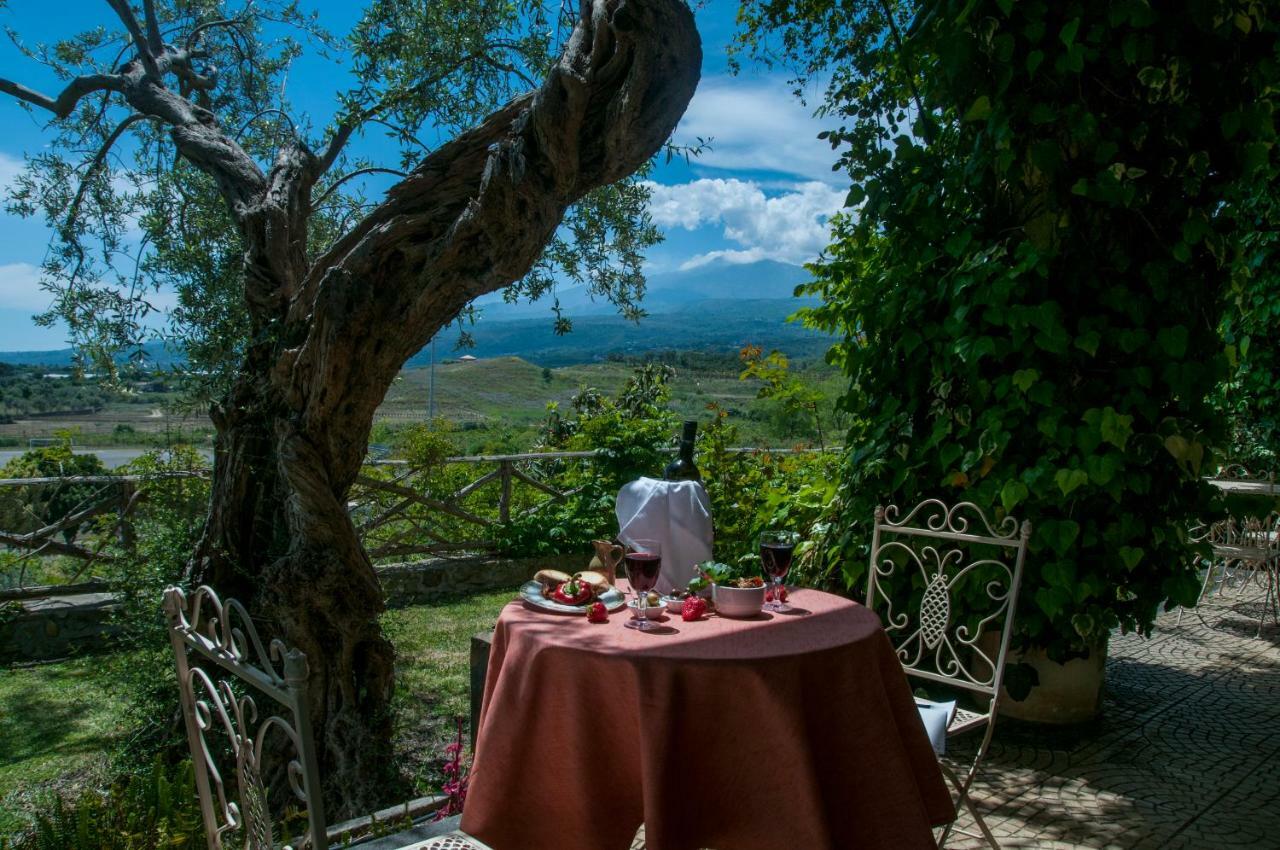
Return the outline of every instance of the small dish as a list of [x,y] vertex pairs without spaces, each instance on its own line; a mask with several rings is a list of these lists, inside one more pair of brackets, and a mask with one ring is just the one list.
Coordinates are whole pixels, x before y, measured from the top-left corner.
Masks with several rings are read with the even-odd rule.
[[[665,606],[659,605],[657,606],[649,606],[644,609],[645,617],[650,620],[657,620],[666,614],[667,610]],[[637,607],[637,603],[634,599],[627,602],[628,608],[634,617]]]
[[766,586],[738,588],[712,584],[712,595],[717,615],[733,618],[748,618],[756,616],[761,612],[765,599]]
[[663,596],[662,600],[668,612],[674,615],[678,615],[682,613],[683,605],[685,598],[681,597]]

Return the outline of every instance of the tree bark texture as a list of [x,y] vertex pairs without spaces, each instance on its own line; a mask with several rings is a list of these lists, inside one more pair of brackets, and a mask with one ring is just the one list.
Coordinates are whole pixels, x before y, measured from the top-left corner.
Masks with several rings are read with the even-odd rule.
[[561,58],[539,90],[517,98],[426,158],[366,219],[312,263],[307,260],[306,237],[312,187],[328,163],[299,144],[285,149],[265,175],[217,126],[210,114],[144,82],[123,94],[142,113],[164,116],[183,155],[217,179],[245,241],[245,292],[254,334],[232,392],[211,412],[218,432],[212,502],[203,540],[192,562],[192,577],[249,603],[253,612],[308,655],[311,705],[330,819],[368,811],[380,803],[389,766],[394,652],[377,623],[385,603],[376,575],[347,514],[347,497],[363,461],[374,413],[402,365],[477,296],[506,287],[528,272],[571,204],[593,189],[627,176],[659,150],[684,112],[699,78],[702,51],[691,13],[681,0],[588,0]]

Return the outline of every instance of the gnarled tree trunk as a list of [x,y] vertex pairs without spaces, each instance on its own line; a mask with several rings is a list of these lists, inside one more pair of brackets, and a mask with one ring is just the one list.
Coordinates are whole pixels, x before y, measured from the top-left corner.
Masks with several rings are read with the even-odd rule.
[[362,463],[375,410],[401,366],[475,297],[507,286],[527,273],[572,203],[592,189],[627,176],[657,151],[673,130],[696,87],[702,53],[691,13],[681,0],[597,0],[583,3],[580,20],[560,59],[540,89],[507,104],[471,131],[434,152],[359,225],[313,263],[305,259],[311,186],[333,158],[295,146],[283,151],[268,174],[263,176],[202,109],[156,101],[158,94],[141,83],[125,95],[140,112],[175,114],[173,134],[184,156],[216,177],[246,240],[245,290],[253,319],[253,340],[231,393],[212,413],[218,433],[212,502],[205,534],[192,563],[193,578],[248,601],[255,614],[279,625],[281,637],[307,653],[311,671],[310,698],[331,815],[365,811],[376,805],[389,760],[394,651],[377,624],[384,597],[346,511],[347,496]]

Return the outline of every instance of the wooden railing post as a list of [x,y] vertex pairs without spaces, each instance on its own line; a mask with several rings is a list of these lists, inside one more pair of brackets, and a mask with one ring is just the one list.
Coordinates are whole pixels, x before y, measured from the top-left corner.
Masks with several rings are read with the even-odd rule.
[[499,504],[499,513],[500,521],[504,524],[509,523],[512,492],[512,477],[513,470],[512,461],[503,459],[500,463],[500,470],[501,492]]

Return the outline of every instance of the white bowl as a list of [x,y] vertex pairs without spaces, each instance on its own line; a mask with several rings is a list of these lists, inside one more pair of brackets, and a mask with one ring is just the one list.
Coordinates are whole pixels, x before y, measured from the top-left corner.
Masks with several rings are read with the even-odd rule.
[[[666,606],[660,605],[646,607],[644,612],[647,619],[652,620],[659,620],[667,611]],[[627,605],[630,610],[634,618],[637,607],[637,602],[635,599],[628,601]]]
[[756,616],[761,612],[765,599],[766,586],[750,588],[737,588],[712,584],[712,595],[715,606],[715,610],[718,615],[734,618],[748,618]]
[[684,599],[670,596],[663,596],[662,600],[668,612],[674,615],[682,614]]

